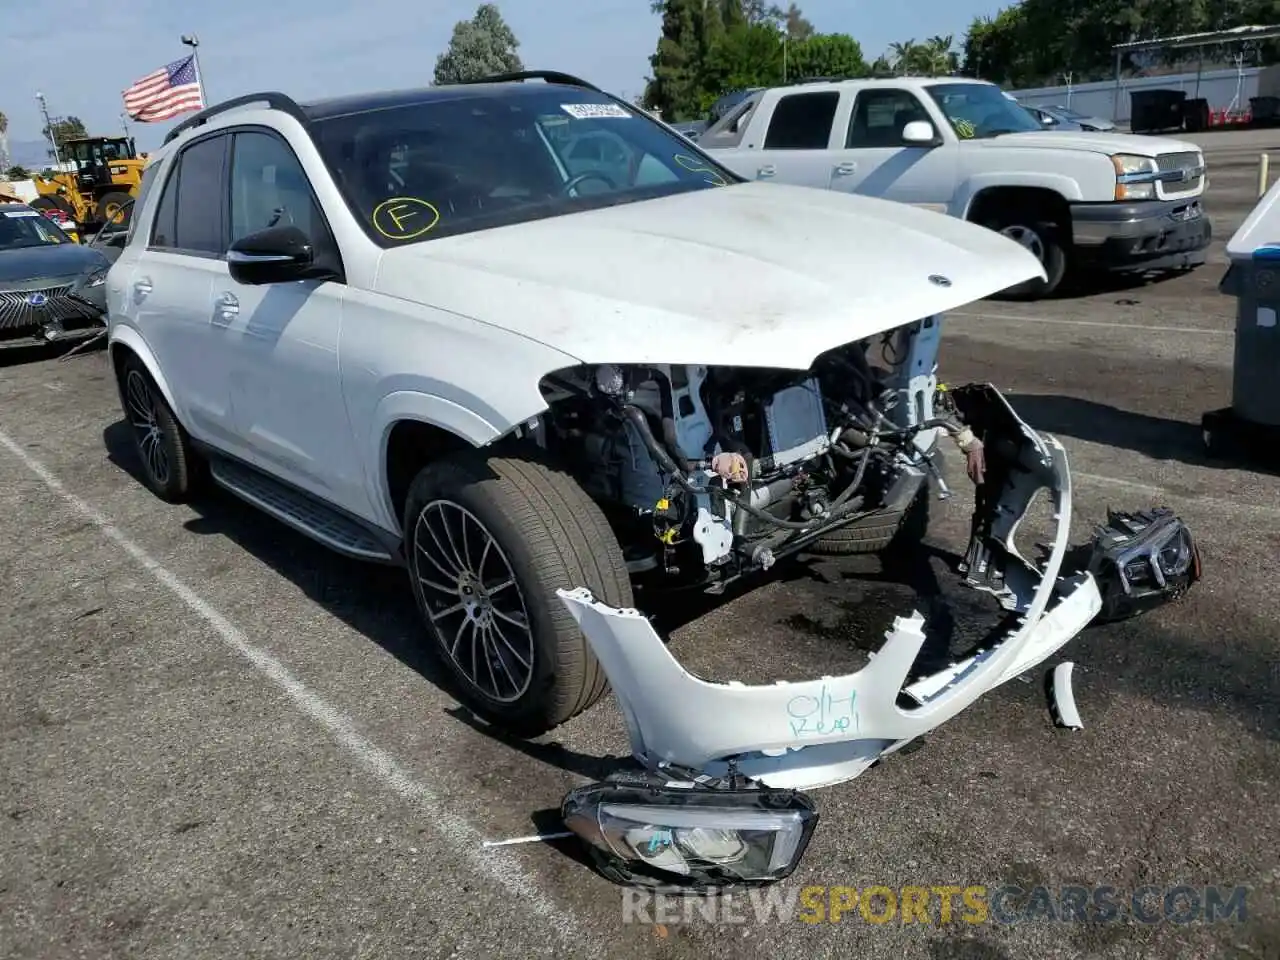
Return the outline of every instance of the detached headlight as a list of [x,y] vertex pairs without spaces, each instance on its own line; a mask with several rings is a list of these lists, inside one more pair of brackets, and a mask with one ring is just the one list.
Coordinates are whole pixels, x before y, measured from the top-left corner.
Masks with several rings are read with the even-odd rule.
[[561,810],[566,827],[587,843],[601,872],[614,882],[661,888],[704,890],[740,885],[762,885],[785,879],[794,871],[805,851],[819,819],[811,799],[799,792],[758,787],[745,789],[712,789],[691,783],[684,785],[650,783],[638,778],[633,781],[603,782],[575,789],[565,797]]
[[1157,164],[1153,158],[1135,155],[1118,154],[1111,157],[1115,169],[1117,180],[1114,199],[1118,201],[1149,200],[1157,198],[1156,190]]

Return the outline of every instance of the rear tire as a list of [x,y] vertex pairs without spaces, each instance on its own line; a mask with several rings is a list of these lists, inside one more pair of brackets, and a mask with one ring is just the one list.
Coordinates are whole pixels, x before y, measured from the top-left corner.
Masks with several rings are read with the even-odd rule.
[[535,736],[554,728],[589,708],[607,692],[607,678],[572,616],[554,592],[559,588],[587,587],[600,602],[619,607],[633,606],[632,588],[622,551],[602,512],[572,477],[537,456],[499,455],[470,451],[424,467],[410,486],[404,513],[405,549],[415,599],[434,650],[457,683],[462,698],[479,716],[517,736]]
[[203,475],[203,462],[193,448],[188,434],[178,421],[147,369],[137,357],[130,355],[121,365],[118,383],[123,411],[133,436],[135,450],[140,460],[145,484],[158,498],[171,503],[183,502],[198,488]]

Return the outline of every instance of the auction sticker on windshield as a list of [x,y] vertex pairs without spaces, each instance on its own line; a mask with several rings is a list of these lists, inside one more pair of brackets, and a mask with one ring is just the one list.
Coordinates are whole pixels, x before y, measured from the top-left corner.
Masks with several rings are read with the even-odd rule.
[[615,104],[583,103],[574,103],[572,104],[562,104],[560,108],[576,119],[621,118],[630,118],[631,114],[619,105]]
[[8,211],[4,211],[4,216],[11,218],[24,218],[39,217],[40,215],[38,211],[34,210],[24,210]]

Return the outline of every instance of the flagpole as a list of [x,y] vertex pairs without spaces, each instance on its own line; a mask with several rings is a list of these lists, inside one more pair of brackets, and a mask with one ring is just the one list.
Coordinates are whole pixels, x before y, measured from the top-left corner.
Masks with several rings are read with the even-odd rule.
[[203,74],[198,57],[198,51],[199,41],[197,35],[182,35],[181,40],[183,44],[192,48],[192,57],[194,69],[203,107],[208,107],[209,103],[205,90]]

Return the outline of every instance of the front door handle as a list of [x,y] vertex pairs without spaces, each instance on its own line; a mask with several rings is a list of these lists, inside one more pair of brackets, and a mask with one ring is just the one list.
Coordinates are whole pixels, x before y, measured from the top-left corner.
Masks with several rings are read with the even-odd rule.
[[761,166],[757,172],[757,177],[769,177],[774,176],[776,172],[776,167],[771,164],[769,165]]
[[850,175],[856,172],[857,164],[854,162],[848,161],[850,162],[842,162],[835,167],[835,173],[838,175]]
[[214,302],[215,309],[213,318],[215,322],[229,322],[237,316],[239,311],[239,303],[235,295],[229,292],[224,292]]

